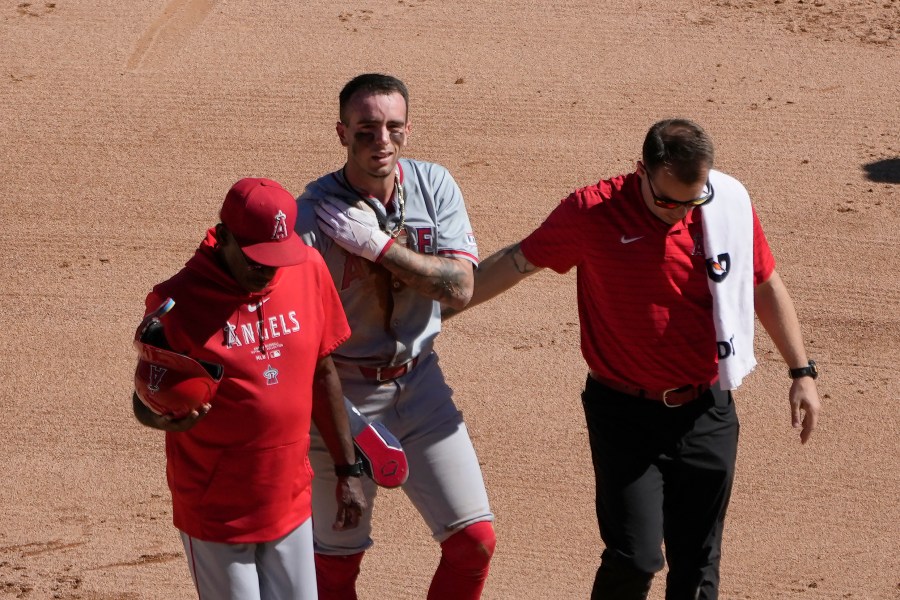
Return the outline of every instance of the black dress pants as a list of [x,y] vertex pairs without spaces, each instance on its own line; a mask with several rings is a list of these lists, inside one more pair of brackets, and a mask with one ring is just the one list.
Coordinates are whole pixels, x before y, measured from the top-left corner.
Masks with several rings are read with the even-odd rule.
[[596,508],[601,537],[605,545],[591,595],[592,600],[645,600],[655,573],[665,565],[661,546],[665,541],[665,556],[668,566],[666,600],[715,600],[718,596],[720,552],[725,515],[733,484],[739,426],[731,394],[717,385],[692,402],[672,409],[659,401],[639,398],[611,390],[589,376],[582,395],[596,480]]

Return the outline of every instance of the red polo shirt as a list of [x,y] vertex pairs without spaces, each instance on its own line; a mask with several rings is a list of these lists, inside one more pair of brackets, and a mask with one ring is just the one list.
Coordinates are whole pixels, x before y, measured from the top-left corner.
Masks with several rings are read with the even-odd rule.
[[241,289],[215,256],[213,229],[193,257],[175,277],[156,286],[146,299],[148,312],[158,307],[167,296],[175,300],[174,308],[162,318],[166,336],[173,349],[198,359],[224,365],[224,375],[207,416],[189,431],[166,434],[167,474],[173,501],[174,526],[200,540],[227,543],[254,543],[274,540],[290,532],[311,516],[310,489],[312,472],[308,459],[313,374],[317,363],[351,335],[332,279],[319,253],[309,249],[304,263],[279,269],[270,286],[260,294],[251,294]]
[[[656,218],[642,200],[638,175],[629,173],[573,192],[548,216],[544,223],[521,243],[522,253],[532,264],[564,273],[577,266],[577,294],[581,331],[581,349],[588,366],[604,379],[652,390],[659,390],[712,381],[717,375],[717,346],[703,248],[701,208],[693,209],[685,219],[671,226]],[[774,260],[754,209],[754,285],[767,281],[774,269]],[[714,202],[727,201],[717,197]]]

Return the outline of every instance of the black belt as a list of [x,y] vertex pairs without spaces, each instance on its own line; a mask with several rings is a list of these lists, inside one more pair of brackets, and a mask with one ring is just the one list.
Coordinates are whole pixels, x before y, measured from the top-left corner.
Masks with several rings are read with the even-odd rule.
[[679,387],[658,391],[648,390],[608,380],[597,375],[594,371],[590,371],[590,377],[598,383],[614,391],[628,395],[662,402],[667,407],[678,407],[697,399],[709,390],[717,382],[718,377],[708,383],[696,384],[689,384]]

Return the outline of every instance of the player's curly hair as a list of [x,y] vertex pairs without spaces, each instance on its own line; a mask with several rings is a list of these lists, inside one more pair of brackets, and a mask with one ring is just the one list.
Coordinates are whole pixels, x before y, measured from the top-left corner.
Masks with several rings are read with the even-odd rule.
[[714,150],[711,138],[698,124],[686,119],[667,119],[655,123],[649,130],[644,141],[642,152],[644,165],[651,173],[661,167],[667,168],[680,182],[690,185],[699,181],[706,175],[701,175],[702,172],[712,168],[714,159]]
[[379,94],[388,95],[394,93],[400,93],[405,100],[408,116],[409,102],[409,94],[406,86],[401,80],[393,76],[377,73],[367,73],[356,76],[344,86],[339,95],[339,109],[341,122],[346,123],[346,109],[354,95],[360,92],[371,94]]

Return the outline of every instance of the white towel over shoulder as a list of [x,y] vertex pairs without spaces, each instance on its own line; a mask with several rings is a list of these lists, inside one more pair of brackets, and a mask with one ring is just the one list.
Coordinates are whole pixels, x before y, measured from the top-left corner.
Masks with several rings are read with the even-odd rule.
[[703,227],[704,248],[708,280],[713,300],[713,313],[718,349],[720,382],[723,389],[736,389],[757,364],[754,354],[754,312],[753,221],[750,197],[744,186],[738,180],[713,169],[708,176],[715,193],[713,201],[700,208]]

